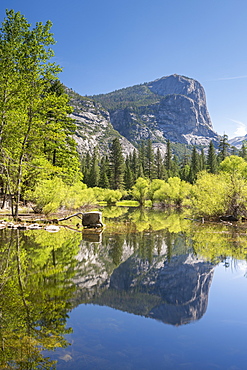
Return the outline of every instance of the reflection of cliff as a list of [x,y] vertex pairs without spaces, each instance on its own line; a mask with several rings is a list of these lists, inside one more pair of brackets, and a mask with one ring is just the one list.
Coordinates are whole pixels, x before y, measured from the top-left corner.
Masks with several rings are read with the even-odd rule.
[[133,256],[119,266],[113,273],[110,279],[110,285],[108,290],[103,293],[100,297],[95,299],[94,303],[106,305],[129,312],[143,315],[154,318],[173,325],[179,325],[188,323],[201,318],[205,312],[207,307],[208,297],[209,290],[213,275],[213,266],[209,263],[187,254],[187,255],[174,256],[169,263],[165,260],[161,263],[151,265],[147,262]]
[[73,300],[75,305],[82,303],[95,303],[101,305],[106,305],[117,309],[152,318],[174,325],[181,325],[201,318],[206,310],[209,290],[213,275],[213,265],[192,255],[190,241],[186,239],[186,235],[182,233],[174,234],[161,231],[157,232],[134,233],[129,235],[104,235],[95,243],[91,239],[82,241],[77,259],[78,263],[75,276],[72,281],[77,287],[75,296]]

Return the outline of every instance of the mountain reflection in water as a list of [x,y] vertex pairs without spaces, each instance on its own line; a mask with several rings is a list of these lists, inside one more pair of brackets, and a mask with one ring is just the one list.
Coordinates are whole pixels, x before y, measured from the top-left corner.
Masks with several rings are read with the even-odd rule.
[[[86,261],[83,270],[88,269],[91,265],[91,271],[87,271],[84,279],[78,276],[76,280],[77,292],[82,297],[82,301],[107,306],[138,315],[153,318],[174,325],[182,325],[201,318],[205,312],[207,307],[209,289],[213,276],[214,266],[209,262],[205,262],[202,258],[198,258],[191,253],[173,256],[168,261],[168,249],[164,239],[161,248],[156,245],[155,240],[160,242],[160,239],[156,237],[154,232],[152,249],[154,253],[152,260],[144,259],[131,249],[131,244],[125,240],[121,248],[122,258],[125,258],[120,265],[109,274],[105,269],[105,265],[100,262],[100,257],[95,254],[95,248],[90,244],[86,246],[82,242],[80,253],[78,256],[81,261]],[[150,234],[147,234],[147,239],[151,244]],[[104,246],[100,245],[98,250],[104,249]],[[155,253],[159,248],[159,254]],[[179,239],[181,245],[181,235]],[[89,265],[86,262],[91,261]]]
[[[77,310],[89,303],[99,307],[99,317],[104,306],[134,314],[138,319],[151,318],[152,323],[170,324],[183,330],[185,324],[198,321],[206,313],[210,287],[216,266],[223,261],[246,260],[247,243],[246,233],[234,227],[195,224],[178,215],[161,212],[144,212],[140,210],[129,213],[117,210],[119,215],[111,220],[109,210],[109,218],[104,220],[107,226],[103,233],[93,233],[85,231],[81,234],[62,228],[59,233],[48,234],[45,230],[33,231],[1,230],[0,235],[0,347],[0,368],[38,369],[40,364],[46,364],[44,368],[51,369],[55,361],[60,361],[57,367],[63,369],[60,359],[71,359],[76,362],[69,369],[79,369],[77,359],[81,357],[81,353],[85,353],[92,358],[92,369],[100,355],[94,344],[98,342],[97,336],[105,334],[97,320],[93,330],[84,321],[82,316],[75,324],[71,318]],[[80,336],[76,341],[78,346],[76,356],[68,346],[73,340],[72,333],[80,327]],[[121,334],[111,341],[110,349],[115,339],[121,348]],[[87,347],[90,334],[92,345]],[[51,354],[51,350],[56,349],[56,353]],[[111,352],[107,356],[111,362]],[[104,368],[111,368],[108,363]],[[97,330],[96,338],[93,331]]]

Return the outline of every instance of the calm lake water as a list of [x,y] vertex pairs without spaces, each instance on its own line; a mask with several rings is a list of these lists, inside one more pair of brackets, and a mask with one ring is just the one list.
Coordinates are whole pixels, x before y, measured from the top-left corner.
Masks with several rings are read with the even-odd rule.
[[132,210],[113,208],[104,210],[105,229],[102,233],[78,232],[63,228],[57,233],[52,234],[43,230],[31,231],[1,230],[0,239],[1,296],[0,335],[0,369],[58,369],[62,370],[97,369],[246,369],[247,357],[246,331],[247,327],[247,237],[245,226],[202,224],[190,221],[185,215],[169,214],[162,212]]

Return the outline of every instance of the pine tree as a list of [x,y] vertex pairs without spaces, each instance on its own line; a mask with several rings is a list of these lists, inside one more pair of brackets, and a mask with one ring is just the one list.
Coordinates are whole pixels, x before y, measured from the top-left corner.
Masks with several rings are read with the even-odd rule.
[[225,134],[221,137],[219,145],[219,152],[218,159],[219,163],[221,162],[227,157],[228,153],[228,149],[230,146],[230,144],[228,142],[228,136]]
[[171,176],[172,158],[172,154],[170,141],[168,139],[167,144],[165,158],[165,167],[167,172],[168,178]]
[[98,152],[96,147],[95,147],[91,162],[91,166],[88,178],[88,186],[91,187],[97,187],[99,183],[100,174],[100,170],[98,162]]
[[199,160],[200,158],[200,171],[205,170],[206,168],[206,160],[203,148],[201,150],[201,154]]
[[107,159],[105,156],[104,158],[102,158],[100,165],[100,172],[99,183],[99,187],[108,189],[110,185],[108,175],[108,169],[109,171]]
[[89,152],[87,152],[85,156],[82,158],[81,163],[81,169],[83,176],[83,182],[87,185],[88,185],[90,169],[91,167],[91,157]]
[[164,174],[165,176],[164,170],[165,170],[162,157],[160,150],[160,149],[158,146],[155,156],[155,178],[160,179],[164,179]]
[[145,172],[146,176],[150,179],[153,179],[154,175],[154,153],[151,140],[149,139],[148,139],[146,148],[145,153],[146,151],[146,165]]
[[207,167],[209,172],[214,174],[217,173],[217,159],[214,146],[212,141],[210,141],[208,152],[207,159]]
[[120,142],[118,138],[116,138],[115,140],[114,138],[110,151],[110,161],[111,181],[111,185],[112,189],[119,189],[123,186],[124,168],[124,160],[122,152],[122,150]]
[[125,188],[126,190],[130,190],[134,184],[134,178],[133,173],[130,167],[130,160],[127,158],[125,162],[125,166],[124,181]]
[[247,144],[245,140],[242,142],[242,144],[241,148],[239,152],[239,156],[245,159],[246,161],[247,157]]
[[142,141],[138,148],[138,168],[140,172],[141,167],[144,175],[145,177],[145,166],[146,168],[145,163],[146,162],[145,159],[146,159],[145,156],[145,145],[144,141]]
[[200,171],[200,163],[199,156],[197,152],[195,145],[193,148],[191,160],[190,169],[189,181],[192,183],[196,180],[197,173]]
[[171,161],[170,177],[179,177],[179,167],[178,158],[175,154],[173,158]]
[[138,157],[136,150],[135,148],[132,154],[132,157],[130,161],[130,167],[133,174],[133,179],[135,182],[138,177],[139,162]]

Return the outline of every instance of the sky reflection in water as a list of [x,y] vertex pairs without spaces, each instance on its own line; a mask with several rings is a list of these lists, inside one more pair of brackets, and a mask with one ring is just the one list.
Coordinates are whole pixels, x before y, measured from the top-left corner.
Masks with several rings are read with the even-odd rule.
[[0,368],[40,369],[52,369],[52,360],[58,361],[56,370],[105,369],[246,369],[247,357],[245,336],[247,327],[246,261],[247,245],[245,226],[207,225],[192,222],[180,215],[138,210],[128,213],[124,210],[110,209],[107,215],[107,229],[99,236],[62,229],[56,234],[50,234],[45,231],[31,231],[1,230],[0,235],[1,249],[0,270],[0,300],[1,304],[0,329]]
[[247,356],[245,339],[247,326],[247,316],[246,312],[247,298],[246,294],[247,282],[242,269],[227,269],[221,264],[215,268],[213,281],[210,290],[208,307],[204,316],[199,320],[187,325],[177,326],[168,325],[156,320],[122,312],[111,308],[94,305],[80,305],[71,313],[68,325],[73,327],[74,333],[67,337],[73,345],[59,353],[58,369],[181,369],[245,369]]
[[[247,262],[221,256],[215,265],[192,254],[191,239],[187,240],[187,246],[184,250],[185,234],[163,234],[163,243],[160,250],[164,252],[162,259],[154,251],[154,258],[148,262],[137,253],[127,253],[125,243],[122,250],[127,256],[113,272],[101,293],[94,294],[87,304],[80,304],[71,312],[67,325],[73,328],[73,334],[65,336],[72,345],[64,349],[56,350],[54,358],[58,360],[57,368],[62,370],[83,369],[245,369],[247,357],[245,338],[247,326],[247,280],[245,276],[247,269]],[[204,243],[209,255],[215,242],[212,237]],[[173,248],[168,260],[169,253],[164,251],[164,245],[169,245],[169,239]],[[200,250],[201,241],[197,239],[193,241]],[[145,308],[139,307],[145,302],[152,297]],[[151,237],[147,232],[144,240]],[[177,315],[181,315],[180,322]],[[219,237],[218,242],[223,243]]]

